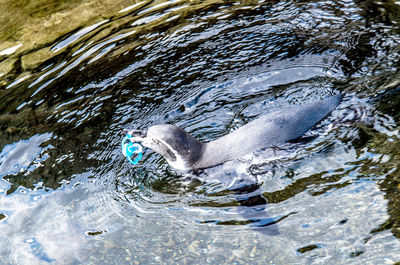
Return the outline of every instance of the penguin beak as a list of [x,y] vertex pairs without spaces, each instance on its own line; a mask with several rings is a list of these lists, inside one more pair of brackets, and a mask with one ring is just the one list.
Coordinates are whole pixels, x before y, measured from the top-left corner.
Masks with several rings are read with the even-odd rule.
[[136,130],[124,129],[123,132],[125,134],[130,134],[132,136],[132,140],[136,142],[143,142],[145,139],[147,135],[147,132],[142,130]]

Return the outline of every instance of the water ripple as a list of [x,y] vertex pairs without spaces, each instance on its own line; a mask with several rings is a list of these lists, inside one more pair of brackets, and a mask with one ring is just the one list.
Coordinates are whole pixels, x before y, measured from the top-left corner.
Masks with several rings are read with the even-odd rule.
[[[399,245],[398,152],[399,148],[398,81],[399,37],[394,27],[397,16],[385,3],[361,3],[343,0],[313,2],[309,1],[180,1],[113,2],[113,14],[99,12],[90,19],[75,23],[75,17],[71,16],[74,27],[64,26],[57,37],[49,40],[33,39],[29,44],[20,40],[18,34],[0,45],[0,96],[0,226],[7,240],[0,241],[0,253],[7,263],[25,264],[30,260],[68,264],[88,263],[103,264],[136,262],[141,264],[164,263],[196,263],[207,264],[256,263],[266,257],[276,264],[300,263],[313,264],[383,263],[384,259],[396,260],[400,258],[395,250]],[[345,94],[343,101],[332,114],[298,141],[275,148],[258,151],[216,167],[195,172],[184,172],[172,169],[164,159],[150,150],[146,150],[139,165],[132,167],[120,152],[121,131],[126,128],[143,129],[158,123],[177,124],[203,141],[211,141],[262,115],[280,108],[325,98],[336,93]],[[22,27],[25,31],[36,27],[31,25]]]

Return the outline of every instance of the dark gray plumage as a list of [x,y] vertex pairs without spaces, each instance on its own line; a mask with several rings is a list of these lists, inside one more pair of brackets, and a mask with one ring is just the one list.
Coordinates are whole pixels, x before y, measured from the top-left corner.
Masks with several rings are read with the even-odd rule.
[[339,104],[343,95],[336,95],[321,101],[314,102],[282,109],[263,116],[241,127],[235,131],[214,141],[207,143],[203,143],[199,141],[182,129],[173,125],[159,125],[151,126],[146,133],[142,131],[135,130],[131,131],[134,141],[140,142],[145,146],[164,156],[170,165],[178,169],[195,169],[206,168],[221,164],[227,161],[235,159],[249,153],[263,148],[276,146],[300,137],[333,111]]

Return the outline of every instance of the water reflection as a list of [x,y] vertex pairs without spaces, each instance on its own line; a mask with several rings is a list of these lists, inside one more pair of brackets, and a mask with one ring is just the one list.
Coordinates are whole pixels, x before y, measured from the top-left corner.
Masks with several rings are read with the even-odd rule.
[[[97,8],[80,3],[48,4],[49,10],[34,5],[18,11],[26,24],[9,15],[8,31],[1,31],[0,58],[0,225],[3,232],[0,253],[11,264],[50,262],[107,264],[114,263],[256,263],[268,259],[277,264],[300,263],[388,263],[398,260],[398,174],[398,62],[397,5],[390,2],[325,1],[319,2],[265,1],[169,1],[129,3],[101,1]],[[292,143],[274,150],[263,150],[217,167],[199,172],[182,172],[171,169],[165,160],[150,151],[146,151],[141,166],[132,168],[120,153],[121,130],[125,128],[146,128],[155,123],[174,123],[206,142],[222,136],[261,115],[278,108],[323,98],[336,90],[347,95],[339,108],[308,135],[309,140]],[[87,11],[89,15],[69,15],[69,23],[65,23],[63,12],[79,13],[77,7]],[[24,16],[21,12],[29,9],[38,16]],[[47,25],[50,30],[27,34]],[[6,8],[11,14],[17,3]],[[48,18],[45,25],[36,18]]]

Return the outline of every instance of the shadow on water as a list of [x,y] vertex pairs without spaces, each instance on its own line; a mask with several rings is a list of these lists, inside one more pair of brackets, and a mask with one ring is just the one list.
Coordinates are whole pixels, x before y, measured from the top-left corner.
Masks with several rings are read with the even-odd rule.
[[[226,260],[222,254],[212,261],[196,255],[195,260],[202,263],[234,262],[254,255],[261,261],[265,254],[257,249],[271,248],[269,254],[275,262],[292,260],[310,264],[314,262],[342,263],[374,261],[379,263],[389,253],[392,260],[400,259],[387,245],[397,245],[385,232],[399,238],[399,185],[398,174],[399,74],[398,5],[391,1],[300,1],[143,1],[128,6],[124,1],[103,1],[95,6],[92,1],[50,3],[43,1],[23,7],[19,1],[7,4],[6,19],[0,28],[0,122],[0,189],[3,202],[33,192],[69,198],[66,194],[82,191],[81,204],[95,204],[94,211],[78,217],[95,219],[96,213],[113,209],[126,230],[134,230],[143,240],[142,246],[131,245],[129,233],[112,234],[113,229],[93,228],[75,228],[86,231],[85,239],[110,245],[127,244],[126,250],[145,248],[153,243],[144,236],[154,232],[149,238],[160,236],[153,252],[163,254],[170,241],[178,240],[187,251],[202,252],[201,243],[210,254],[219,249],[214,242],[231,244],[233,254],[243,247],[249,251]],[[120,153],[121,131],[125,128],[145,128],[156,123],[172,123],[182,127],[203,141],[209,141],[226,134],[261,115],[278,108],[323,98],[338,91],[347,95],[341,105],[308,136],[309,140],[290,144],[277,150],[262,150],[237,161],[200,172],[175,172],[157,155],[147,150],[139,167],[131,168]],[[47,262],[61,259],[42,239],[26,232],[23,236],[25,244],[37,258]],[[281,258],[274,256],[273,247],[262,240],[255,242],[244,233],[236,246],[237,234],[255,229],[257,236],[273,235],[271,243],[284,253]],[[19,228],[13,223],[13,210],[0,210],[0,224],[7,226],[8,235]],[[172,239],[172,232],[157,229],[168,225],[182,227],[184,232]],[[136,257],[139,262],[149,263],[148,256],[139,251]],[[115,252],[102,253],[103,262],[113,260]],[[388,252],[372,255],[374,248],[388,247]],[[90,191],[107,203],[84,197]],[[191,242],[182,240],[189,235],[194,235]],[[380,245],[379,238],[383,233],[386,241]],[[74,15],[81,8],[87,15]],[[21,20],[11,16],[16,11]],[[185,256],[179,248],[176,255]],[[216,235],[212,238],[202,230]],[[54,210],[61,210],[61,202]],[[97,256],[87,254],[95,261]]]

